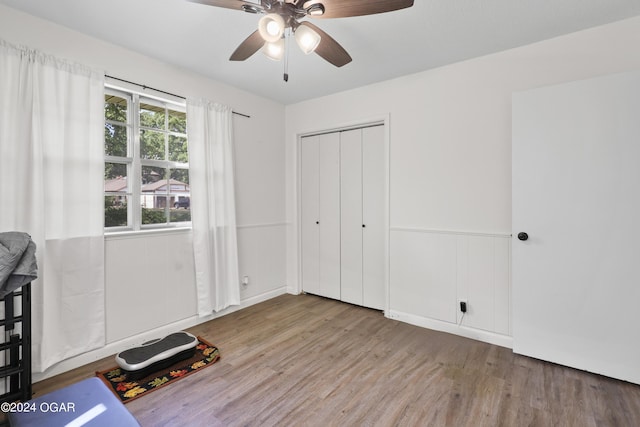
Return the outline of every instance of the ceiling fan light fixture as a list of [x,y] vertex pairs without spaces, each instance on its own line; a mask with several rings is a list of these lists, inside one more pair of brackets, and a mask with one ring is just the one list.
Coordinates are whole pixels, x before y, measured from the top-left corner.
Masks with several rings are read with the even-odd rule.
[[325,12],[325,8],[323,4],[321,3],[315,3],[310,6],[306,9],[306,13],[309,15],[316,17],[318,16],[322,16]]
[[282,59],[284,55],[285,47],[284,39],[282,38],[274,42],[266,42],[262,48],[262,52],[271,60],[278,61]]
[[301,25],[296,30],[294,34],[295,40],[299,47],[305,54],[309,54],[315,51],[321,40],[321,36],[315,31],[311,28],[307,26]]
[[274,43],[281,39],[284,33],[285,28],[285,24],[284,20],[280,15],[273,13],[264,16],[259,20],[258,30],[261,36],[266,42],[270,43]]

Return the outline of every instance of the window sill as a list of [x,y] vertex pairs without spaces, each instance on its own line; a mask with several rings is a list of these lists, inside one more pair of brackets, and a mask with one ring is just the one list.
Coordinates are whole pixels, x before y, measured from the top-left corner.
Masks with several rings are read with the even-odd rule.
[[105,231],[104,238],[105,236],[105,240],[139,238],[147,236],[157,236],[175,234],[190,233],[193,229],[190,227],[170,227],[166,228],[148,229],[133,231],[134,230],[120,231],[110,231],[112,232]]

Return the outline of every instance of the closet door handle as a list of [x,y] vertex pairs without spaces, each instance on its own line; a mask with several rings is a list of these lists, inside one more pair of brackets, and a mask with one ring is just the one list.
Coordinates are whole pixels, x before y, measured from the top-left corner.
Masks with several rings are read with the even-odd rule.
[[319,221],[316,221],[316,224],[319,224]]
[[362,228],[365,228],[367,226],[364,224],[362,224]]

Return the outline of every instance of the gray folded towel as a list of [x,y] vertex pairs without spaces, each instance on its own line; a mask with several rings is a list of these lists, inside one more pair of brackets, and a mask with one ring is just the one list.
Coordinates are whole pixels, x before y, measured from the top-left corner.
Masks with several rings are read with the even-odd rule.
[[36,250],[36,246],[27,233],[17,232],[4,232],[0,234],[0,298],[4,298],[8,294],[15,290],[36,279],[38,272],[37,264],[35,254]]

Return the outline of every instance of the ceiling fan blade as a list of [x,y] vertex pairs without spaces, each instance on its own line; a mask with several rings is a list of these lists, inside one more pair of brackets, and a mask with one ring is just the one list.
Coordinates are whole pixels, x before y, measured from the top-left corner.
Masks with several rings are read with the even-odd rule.
[[191,2],[218,7],[240,10],[256,13],[263,11],[263,8],[258,4],[252,2],[240,0],[187,0]]
[[259,33],[257,29],[239,45],[233,53],[230,58],[231,61],[243,61],[247,59],[259,50],[263,46],[265,42]]
[[306,26],[317,32],[320,36],[321,40],[314,52],[324,59],[337,67],[341,67],[352,61],[351,57],[341,45],[325,32],[316,26],[306,21],[300,23],[300,26]]
[[406,8],[413,6],[415,0],[309,0],[302,3],[302,8],[306,9],[315,4],[322,4],[325,10],[323,15],[308,15],[313,18],[335,18],[359,16],[389,12]]

